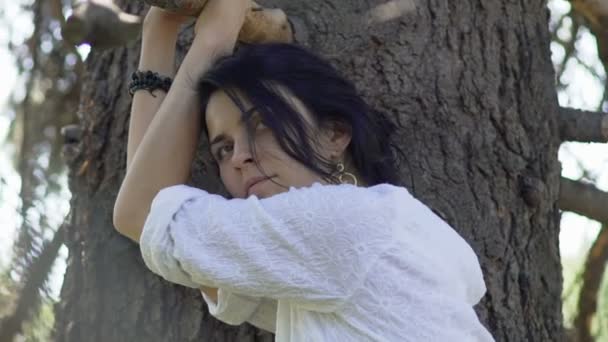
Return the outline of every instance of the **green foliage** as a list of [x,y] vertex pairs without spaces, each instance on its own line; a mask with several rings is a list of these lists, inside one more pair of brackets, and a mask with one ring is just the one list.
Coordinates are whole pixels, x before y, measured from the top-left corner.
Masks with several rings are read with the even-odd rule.
[[0,318],[5,316],[9,314],[13,311],[16,300],[17,287],[16,286],[6,271],[0,273]]
[[22,334],[24,338],[23,342],[50,342],[55,320],[53,307],[54,303],[47,300],[41,305],[39,312],[32,320],[25,323]]
[[583,254],[574,259],[568,259],[562,258],[563,289],[562,300],[562,309],[564,320],[564,325],[568,328],[572,328],[575,317],[576,319],[578,298],[582,284],[582,273],[585,259]]
[[[20,341],[29,342],[46,342],[50,341],[54,323],[54,313],[53,308],[54,302],[46,298],[41,305],[39,310],[35,316],[29,321],[24,324],[23,330],[20,336]],[[0,273],[0,320],[13,312],[16,301],[17,303],[19,286],[13,281],[5,270]]]

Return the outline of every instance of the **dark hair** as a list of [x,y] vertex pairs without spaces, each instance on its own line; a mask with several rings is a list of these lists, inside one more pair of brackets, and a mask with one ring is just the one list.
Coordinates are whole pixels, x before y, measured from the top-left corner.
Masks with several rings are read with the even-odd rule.
[[[316,153],[304,118],[286,100],[276,85],[282,86],[303,103],[311,113],[319,127],[335,122],[346,124],[351,131],[352,137],[347,151],[358,173],[368,185],[383,183],[398,183],[398,164],[395,152],[403,152],[391,141],[397,126],[385,114],[372,110],[358,94],[354,85],[342,77],[330,64],[304,48],[291,44],[272,43],[240,46],[234,54],[218,60],[211,69],[204,74],[198,84],[203,114],[213,91],[222,89],[241,110],[250,133],[253,129],[249,123],[253,110],[246,110],[234,90],[238,90],[246,96],[261,117],[263,123],[272,130],[281,148],[289,155],[327,180],[335,182],[332,163]],[[254,134],[249,134],[253,158],[258,166],[253,139]],[[204,117],[202,129],[206,130]]]

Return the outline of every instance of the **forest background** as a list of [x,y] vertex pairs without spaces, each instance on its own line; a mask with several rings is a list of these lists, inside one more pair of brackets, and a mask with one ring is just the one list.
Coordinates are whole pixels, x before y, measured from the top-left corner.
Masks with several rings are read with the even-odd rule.
[[[20,335],[24,341],[47,341],[54,321],[53,305],[61,300],[59,293],[62,284],[67,250],[55,236],[69,212],[70,193],[67,187],[66,142],[70,142],[70,133],[62,135],[61,128],[73,123],[78,102],[82,67],[90,49],[86,44],[74,48],[62,40],[60,23],[71,14],[71,1],[54,1],[58,6],[43,10],[37,1],[17,1],[1,0],[0,5],[0,74],[3,80],[0,89],[0,315],[3,319],[20,313],[15,310],[25,295],[31,298],[22,318],[26,323]],[[590,111],[607,111],[608,85],[606,74],[608,59],[598,48],[608,36],[594,25],[593,20],[564,0],[549,0],[552,61],[556,71],[556,83],[560,105]],[[602,223],[572,212],[563,212],[561,220],[560,243],[564,278],[563,295],[563,313],[565,326],[572,329],[580,321],[582,292],[585,270],[599,263],[603,275],[606,260],[590,260],[589,249],[596,243]],[[592,184],[596,190],[608,192],[608,145],[597,143],[569,143],[562,144],[559,153],[563,177]],[[597,300],[589,332],[598,340],[608,340],[608,283],[600,276],[597,288],[587,286]],[[31,279],[33,274],[39,275],[41,285],[27,288],[25,279]],[[41,267],[35,262],[50,254],[49,261]]]

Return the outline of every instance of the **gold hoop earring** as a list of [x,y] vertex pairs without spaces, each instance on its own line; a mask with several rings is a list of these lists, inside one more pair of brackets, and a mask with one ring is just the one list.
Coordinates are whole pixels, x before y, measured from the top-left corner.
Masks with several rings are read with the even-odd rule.
[[[337,177],[340,183],[343,184],[351,184],[355,186],[357,186],[358,182],[357,177],[353,174],[349,172],[344,172],[345,168],[343,163],[339,162],[336,166],[337,172]],[[345,175],[350,181],[344,179]]]

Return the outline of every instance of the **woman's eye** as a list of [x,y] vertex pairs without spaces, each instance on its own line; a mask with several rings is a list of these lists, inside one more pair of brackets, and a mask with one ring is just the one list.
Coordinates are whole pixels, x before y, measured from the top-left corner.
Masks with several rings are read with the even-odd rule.
[[216,152],[216,158],[219,162],[220,161],[224,158],[226,152],[227,153],[228,153],[232,151],[232,145],[225,145],[218,148],[218,150]]

